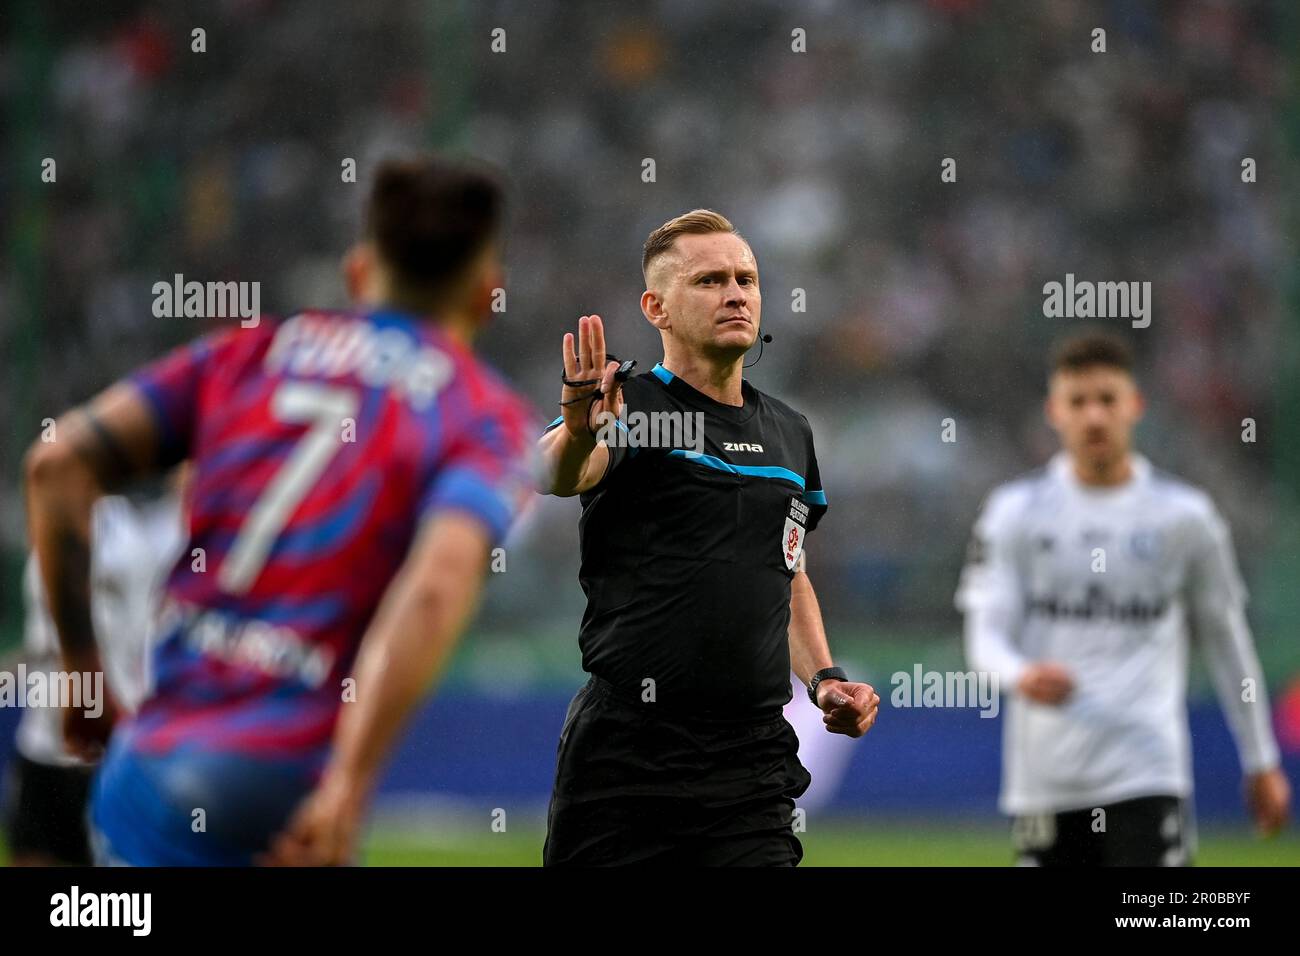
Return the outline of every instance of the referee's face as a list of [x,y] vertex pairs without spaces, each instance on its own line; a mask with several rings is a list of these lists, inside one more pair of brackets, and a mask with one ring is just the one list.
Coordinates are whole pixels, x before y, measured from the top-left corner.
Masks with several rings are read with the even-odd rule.
[[759,332],[761,305],[757,265],[752,251],[740,236],[729,233],[679,235],[661,273],[659,296],[674,339],[692,352],[730,358],[740,355],[754,345]]

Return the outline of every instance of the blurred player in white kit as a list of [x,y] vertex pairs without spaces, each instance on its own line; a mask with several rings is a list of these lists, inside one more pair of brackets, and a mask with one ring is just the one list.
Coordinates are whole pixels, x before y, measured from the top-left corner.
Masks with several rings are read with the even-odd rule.
[[1014,847],[1023,865],[1186,865],[1194,852],[1190,737],[1185,709],[1189,637],[1200,645],[1243,764],[1247,805],[1262,832],[1280,830],[1289,814],[1290,786],[1280,767],[1263,676],[1244,611],[1246,592],[1238,574],[1229,530],[1207,494],[1158,470],[1131,448],[1132,432],[1143,411],[1130,352],[1123,340],[1091,333],[1064,342],[1053,358],[1045,413],[1064,447],[1044,468],[993,490],[975,527],[956,602],[965,615],[965,648],[971,668],[998,673],[1006,701],[1000,810],[1012,817]]
[[[146,695],[149,687],[149,658],[162,585],[184,543],[178,475],[174,475],[162,495],[106,496],[96,503],[92,518],[92,608],[101,645],[105,686],[116,706],[131,712]],[[69,752],[64,743],[62,709],[46,706],[25,708],[16,735],[16,751],[8,782],[7,837],[13,865],[90,865],[91,859],[85,816],[93,762]],[[47,607],[34,557],[29,557],[24,576],[24,659],[27,672],[62,670],[58,640]]]

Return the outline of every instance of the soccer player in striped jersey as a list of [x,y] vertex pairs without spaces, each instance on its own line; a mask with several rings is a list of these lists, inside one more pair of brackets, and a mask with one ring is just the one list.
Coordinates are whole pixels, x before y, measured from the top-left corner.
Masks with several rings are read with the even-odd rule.
[[[92,825],[100,861],[150,865],[339,864],[353,859],[358,828],[387,751],[446,659],[478,598],[490,552],[532,493],[532,417],[523,402],[469,350],[502,277],[497,245],[502,195],[493,177],[431,158],[381,164],[369,201],[366,233],[343,262],[353,310],[312,311],[210,334],[145,368],[57,421],[54,442],[34,444],[27,461],[29,524],[67,668],[100,670],[88,599],[88,524],[93,500],[125,479],[191,458],[195,469],[187,498],[189,541],[166,586],[165,631],[154,661],[156,689],[133,718],[115,730],[92,791]],[[64,726],[74,745],[88,749],[106,739],[109,722],[70,717]]]
[[1043,469],[994,490],[976,524],[956,601],[965,614],[965,650],[974,669],[997,673],[1010,698],[1005,711],[1001,811],[1013,817],[1013,843],[1024,865],[1180,865],[1189,863],[1194,849],[1190,738],[1185,710],[1189,637],[1200,644],[1242,759],[1248,804],[1261,830],[1272,833],[1285,823],[1291,791],[1279,764],[1264,680],[1244,612],[1245,590],[1238,574],[1229,531],[1207,494],[1158,470],[1132,449],[1132,432],[1144,409],[1127,344],[1109,335],[1086,334],[1063,342],[1053,360],[1045,411],[1064,448]]

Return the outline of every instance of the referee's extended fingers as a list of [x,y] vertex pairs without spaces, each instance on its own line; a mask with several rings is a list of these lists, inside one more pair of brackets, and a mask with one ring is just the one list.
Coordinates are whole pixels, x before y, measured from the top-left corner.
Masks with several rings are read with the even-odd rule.
[[616,389],[620,387],[615,380],[614,376],[619,367],[618,363],[612,360],[606,362],[602,368],[600,379],[600,392],[608,398],[612,397]]
[[577,373],[577,359],[574,352],[575,338],[574,333],[565,332],[563,339],[562,347],[563,357],[563,366],[565,377],[570,380],[574,380]]
[[590,316],[580,316],[577,336],[578,352],[578,371],[584,373],[591,368],[590,362],[591,358],[591,329]]
[[601,401],[602,410],[616,418],[620,415],[622,408],[621,383],[614,377],[620,365],[617,361],[608,360],[602,377],[601,390],[603,397]]
[[592,333],[592,349],[591,360],[593,369],[604,369],[606,362],[606,349],[603,328],[603,322],[598,314],[589,316]]

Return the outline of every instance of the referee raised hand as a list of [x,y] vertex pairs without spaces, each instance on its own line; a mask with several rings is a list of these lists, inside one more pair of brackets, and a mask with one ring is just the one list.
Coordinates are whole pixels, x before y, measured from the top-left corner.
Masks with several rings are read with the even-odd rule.
[[615,376],[620,363],[607,360],[603,323],[598,314],[579,318],[577,335],[565,332],[562,348],[563,374],[560,404],[562,428],[554,428],[542,438],[542,448],[548,451],[552,464],[552,482],[547,492],[560,496],[570,496],[584,491],[604,474],[609,462],[607,446],[597,443],[596,432],[602,423],[617,417],[622,409],[622,386]]
[[588,601],[578,637],[584,669],[592,676],[570,705],[561,733],[544,856],[545,865],[657,864],[791,866],[803,857],[792,824],[795,809],[811,778],[798,759],[798,739],[784,715],[792,669],[823,716],[825,731],[859,738],[872,729],[880,697],[833,665],[817,600],[805,566],[805,541],[828,510],[807,417],[743,380],[743,358],[760,336],[761,296],[754,252],[723,216],[697,209],[653,231],[643,251],[642,315],[661,335],[664,359],[646,373],[618,380],[622,367],[608,355],[603,323],[596,314],[580,317],[577,334],[564,334],[560,412],[538,443],[550,470],[549,493],[581,499],[579,580]]
[[[576,341],[577,349],[575,354],[575,335],[566,332],[563,343],[564,380],[586,383],[579,386],[563,385],[561,401],[566,428],[572,435],[581,436],[595,423],[600,421],[600,414],[605,411],[616,418],[621,408],[621,384],[614,378],[619,363],[607,360],[603,323],[598,315],[580,316]],[[584,403],[580,400],[598,391],[601,397],[593,402]]]

